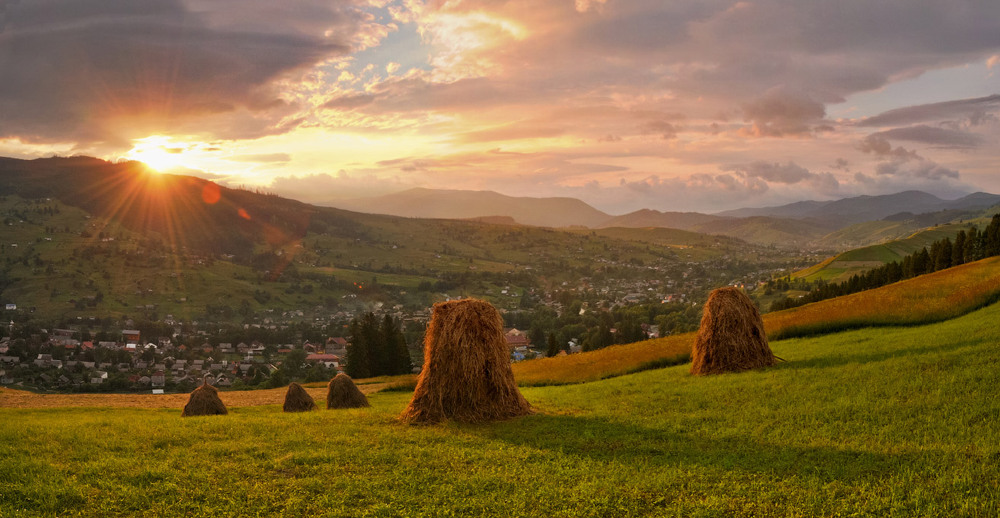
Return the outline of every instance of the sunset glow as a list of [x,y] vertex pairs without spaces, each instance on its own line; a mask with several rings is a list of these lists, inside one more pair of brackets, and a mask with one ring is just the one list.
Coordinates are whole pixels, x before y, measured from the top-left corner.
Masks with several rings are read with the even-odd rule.
[[152,136],[142,139],[138,139],[133,148],[122,156],[127,159],[142,162],[157,172],[166,172],[183,166],[182,149],[171,146],[171,138],[161,136]]
[[[230,185],[252,185],[309,202],[326,203],[419,187],[492,190],[515,196],[572,196],[615,214],[637,209],[708,210],[919,189],[950,198],[978,190],[1000,191],[1000,64],[1000,3],[982,2],[956,9],[949,3],[849,2],[845,4],[724,0],[689,4],[635,0],[487,1],[355,0],[304,3],[274,12],[270,6],[182,1],[140,14],[96,0],[84,0],[62,15],[46,13],[42,24],[32,2],[8,6],[0,39],[0,66],[8,86],[0,94],[0,103],[11,106],[0,123],[0,154],[29,158],[61,153],[140,160],[157,170],[199,175]],[[73,81],[73,95],[35,85]],[[42,34],[50,43],[42,50],[25,43]],[[113,41],[98,36],[111,30],[120,35]],[[125,56],[114,64],[97,56]]]

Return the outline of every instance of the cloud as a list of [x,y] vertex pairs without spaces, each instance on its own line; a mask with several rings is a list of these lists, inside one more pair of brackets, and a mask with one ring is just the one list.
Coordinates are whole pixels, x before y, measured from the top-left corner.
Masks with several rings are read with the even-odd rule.
[[841,184],[833,174],[827,172],[821,173],[814,173],[803,167],[793,162],[780,163],[776,162],[756,161],[751,163],[722,166],[721,170],[733,173],[738,177],[748,180],[757,180],[773,184],[783,184],[787,185],[803,183],[809,184],[820,192],[827,194],[836,192]]
[[778,89],[767,93],[763,96],[744,104],[742,108],[745,120],[752,122],[752,126],[747,133],[755,136],[778,137],[788,135],[808,135],[814,130],[813,125],[822,120],[825,115],[825,108],[823,104],[814,100]]
[[188,0],[33,0],[6,5],[6,26],[0,36],[0,70],[5,71],[0,86],[0,137],[17,137],[41,142],[65,141],[126,147],[129,140],[154,134],[209,133],[218,138],[251,138],[282,132],[294,126],[289,119],[300,107],[284,98],[279,84],[330,57],[347,55],[367,22],[349,2],[304,1],[288,8],[260,0]]
[[883,131],[872,134],[872,137],[888,140],[901,140],[952,147],[967,148],[977,147],[983,143],[983,139],[977,135],[967,132],[923,125],[917,125]]
[[255,162],[274,163],[281,163],[290,162],[292,159],[291,155],[287,153],[272,153],[268,154],[254,154],[240,155],[228,157],[226,159],[231,161],[257,163]]
[[980,116],[984,113],[1000,110],[1000,93],[984,97],[910,106],[887,111],[860,121],[859,125],[867,127],[877,127],[896,126],[914,124],[922,122],[959,119],[967,119]]

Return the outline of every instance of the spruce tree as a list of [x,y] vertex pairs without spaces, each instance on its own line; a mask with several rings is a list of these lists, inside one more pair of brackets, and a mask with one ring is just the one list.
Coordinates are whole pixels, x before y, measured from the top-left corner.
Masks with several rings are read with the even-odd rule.
[[351,341],[347,348],[345,372],[352,378],[357,379],[371,377],[371,368],[369,360],[369,355],[368,344],[361,331],[358,321],[355,318],[350,325],[350,329]]
[[952,258],[951,262],[952,266],[957,266],[965,263],[965,247],[966,235],[964,229],[957,234],[952,250]]
[[554,333],[549,333],[547,339],[547,348],[546,357],[554,357],[559,353],[560,349],[556,338]]

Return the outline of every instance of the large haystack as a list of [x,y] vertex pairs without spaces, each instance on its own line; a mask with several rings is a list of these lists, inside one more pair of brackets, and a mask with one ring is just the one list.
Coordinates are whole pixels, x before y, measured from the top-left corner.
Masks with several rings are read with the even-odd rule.
[[288,387],[285,397],[283,408],[283,412],[302,412],[314,410],[317,407],[312,396],[298,383],[292,382]]
[[777,360],[769,347],[761,316],[751,299],[740,289],[729,287],[713,290],[706,302],[696,341],[692,351],[692,364],[690,372],[696,375],[736,372],[774,365]]
[[354,408],[368,407],[370,405],[366,397],[357,387],[354,383],[351,377],[343,373],[339,373],[328,383],[327,404],[327,409]]
[[189,401],[185,406],[182,413],[182,417],[193,416],[218,415],[226,415],[228,411],[218,395],[218,390],[214,387],[208,384],[207,380],[190,394]]
[[486,301],[467,299],[436,304],[424,340],[424,362],[412,400],[401,416],[402,421],[413,423],[434,423],[447,419],[466,422],[479,422],[506,419],[533,413],[532,408],[517,389],[510,363],[510,354],[503,330],[503,321],[496,309]]

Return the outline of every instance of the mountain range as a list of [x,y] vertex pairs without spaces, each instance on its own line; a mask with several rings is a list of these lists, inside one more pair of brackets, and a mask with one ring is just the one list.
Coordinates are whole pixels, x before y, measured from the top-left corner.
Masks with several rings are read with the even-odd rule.
[[[759,244],[800,246],[820,242],[827,234],[854,225],[888,218],[896,221],[917,220],[924,226],[948,222],[1000,204],[1000,195],[979,192],[954,200],[945,200],[923,191],[908,191],[887,195],[854,197],[831,201],[804,201],[773,207],[736,209],[715,214],[663,211],[644,209],[616,216],[605,213],[579,200],[571,198],[540,198],[507,196],[491,191],[466,191],[417,188],[387,195],[330,204],[343,209],[407,217],[464,219],[498,218],[526,225],[552,227],[581,226],[591,228],[640,228],[653,227],[670,228],[736,237]],[[866,244],[870,242],[861,234],[855,244]],[[839,235],[838,246],[847,245]]]

